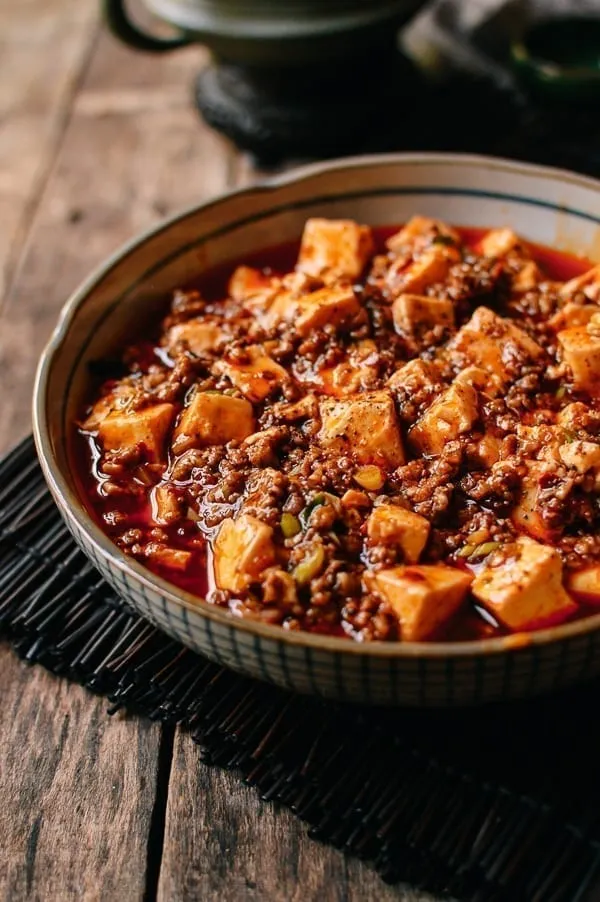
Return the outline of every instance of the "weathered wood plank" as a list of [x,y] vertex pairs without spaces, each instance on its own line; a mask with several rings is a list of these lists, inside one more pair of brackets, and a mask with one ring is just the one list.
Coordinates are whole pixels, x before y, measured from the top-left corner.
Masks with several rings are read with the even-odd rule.
[[310,840],[306,834],[307,828],[286,810],[261,802],[254,790],[246,786],[234,775],[207,767],[201,763],[198,750],[184,732],[176,736],[170,782],[163,857],[158,892],[158,902],[199,898],[206,902],[366,902],[425,902],[432,897],[401,887],[389,887],[367,866],[333,849]]
[[[10,446],[29,430],[29,407],[35,364],[66,298],[82,279],[119,245],[170,212],[215,194],[225,185],[233,157],[230,145],[203,125],[189,102],[189,83],[202,58],[198,51],[185,52],[186,64],[158,60],[154,70],[144,56],[123,50],[107,35],[101,37],[89,71],[83,82],[52,176],[43,194],[19,268],[18,278],[7,295],[0,333],[0,382],[11,389],[0,409],[0,451]],[[128,101],[119,98],[115,73],[121,71]],[[174,91],[181,91],[181,103],[170,103]]]
[[0,858],[0,899],[13,902],[26,899],[59,902],[74,900],[143,900],[145,891],[148,835],[157,786],[157,769],[160,728],[144,720],[107,718],[106,703],[73,684],[53,678],[40,668],[29,669],[2,645],[0,649],[0,800],[0,834],[3,843]]
[[5,3],[0,6],[0,223],[0,302],[14,274],[32,214],[56,153],[78,79],[85,64],[97,29],[99,8],[93,3],[81,3],[76,0],[29,0],[25,3]]

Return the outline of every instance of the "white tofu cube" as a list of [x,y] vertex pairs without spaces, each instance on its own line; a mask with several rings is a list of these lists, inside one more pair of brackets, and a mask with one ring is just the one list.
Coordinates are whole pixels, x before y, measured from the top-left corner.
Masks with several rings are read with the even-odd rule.
[[243,302],[246,307],[256,314],[260,322],[268,328],[273,327],[281,323],[293,321],[298,311],[298,297],[296,293],[288,289],[283,288],[271,294],[263,301],[263,295],[255,295]]
[[393,468],[400,466],[405,462],[404,450],[392,396],[387,390],[367,392],[345,399],[326,398],[320,401],[319,407],[322,425],[318,437],[322,446],[346,454],[352,454],[362,463],[381,463]]
[[460,260],[460,255],[457,249],[452,246],[438,245],[432,245],[421,252],[418,257],[407,264],[404,257],[392,264],[385,277],[385,283],[392,296],[396,296],[401,293],[420,295],[429,287],[445,279],[452,265]]
[[405,335],[412,336],[419,332],[439,326],[449,329],[454,328],[454,307],[450,300],[411,294],[402,293],[393,303],[392,310],[394,325],[397,332]]
[[371,228],[349,220],[333,220],[314,218],[306,221],[303,233],[297,266],[298,270],[316,278],[321,278],[327,281],[341,279],[352,281],[359,278],[374,250]]
[[510,321],[499,316],[488,308],[481,306],[475,311],[470,319],[458,332],[447,346],[451,354],[457,354],[469,362],[491,373],[504,383],[510,376],[510,367],[516,363],[524,363],[540,360],[543,356],[543,350],[528,334]]
[[511,285],[512,292],[519,294],[524,293],[533,289],[543,280],[543,274],[534,260],[526,260],[512,276]]
[[294,323],[297,331],[300,335],[305,336],[327,325],[337,326],[351,319],[362,310],[351,286],[345,287],[327,287],[303,296],[296,299]]
[[472,579],[470,574],[457,569],[441,565],[413,565],[397,567],[365,575],[365,581],[370,591],[374,591],[388,602],[400,624],[402,640],[418,642],[433,638],[437,632],[462,606],[468,594]]
[[273,289],[273,281],[272,277],[255,268],[243,265],[237,267],[230,278],[228,285],[228,293],[231,298],[239,303],[243,303],[254,295],[268,293],[269,289]]
[[559,425],[572,432],[576,432],[583,427],[584,429],[591,412],[590,408],[582,402],[573,402],[566,405],[558,414],[557,421]]
[[453,441],[471,429],[479,414],[478,393],[472,386],[455,381],[440,397],[435,400],[411,429],[409,433],[410,442],[424,455],[439,455],[449,441]]
[[568,281],[562,286],[561,293],[564,297],[569,297],[581,290],[592,302],[600,303],[600,263],[583,274]]
[[224,339],[225,334],[220,326],[215,322],[199,319],[193,319],[186,322],[172,326],[168,331],[166,337],[166,343],[169,350],[179,343],[183,343],[192,353],[198,356],[215,350]]
[[180,518],[183,508],[183,502],[181,498],[177,493],[173,485],[169,483],[161,483],[152,489],[150,495],[152,518],[153,522],[162,526],[172,524]]
[[427,542],[430,528],[429,522],[423,517],[411,511],[394,504],[382,504],[374,509],[367,521],[367,533],[370,540],[375,544],[393,545],[398,546],[402,549],[405,563],[416,563],[420,556]]
[[386,242],[386,247],[393,253],[404,253],[408,251],[413,252],[425,246],[438,238],[446,239],[460,245],[460,236],[455,230],[440,220],[422,216],[417,214],[407,222],[405,226],[391,236]]
[[173,450],[178,454],[190,448],[222,445],[234,440],[242,440],[254,432],[255,427],[252,406],[247,400],[233,397],[216,392],[196,392],[190,403],[183,411],[175,430],[173,446]]
[[600,379],[600,336],[588,326],[576,326],[559,332],[557,338],[562,350],[562,357],[571,370],[574,385],[578,388],[589,390],[597,386]]
[[112,451],[139,446],[144,450],[149,459],[156,462],[161,461],[164,457],[166,439],[171,427],[175,414],[175,408],[173,404],[163,403],[135,411],[111,414],[102,421],[98,430],[99,439],[105,451]]
[[558,448],[559,452],[560,458],[565,465],[576,470],[579,473],[584,474],[591,470],[595,470],[600,467],[600,445],[594,442],[582,440],[577,440],[563,444]]
[[579,326],[587,326],[594,315],[598,313],[598,307],[592,304],[579,304],[569,301],[552,316],[548,321],[551,326],[558,331],[570,329]]
[[244,349],[250,359],[245,363],[218,360],[213,366],[213,372],[226,376],[251,402],[261,402],[281,386],[288,378],[286,370],[268,356],[261,346],[255,345]]
[[600,565],[596,564],[570,574],[567,581],[568,590],[574,593],[581,602],[590,605],[600,605]]
[[275,549],[273,539],[273,529],[259,519],[247,514],[242,514],[236,520],[229,518],[223,521],[213,545],[213,561],[216,583],[219,588],[234,593],[243,592],[253,583],[259,580],[263,571],[275,562]]
[[413,394],[423,391],[425,389],[432,389],[440,382],[440,378],[438,370],[433,362],[415,358],[405,364],[392,375],[388,380],[387,384],[391,390],[397,390],[402,389]]
[[515,542],[508,545],[491,559],[476,576],[472,585],[473,594],[495,618],[511,630],[530,630],[552,625],[561,622],[577,610],[577,605],[562,586],[562,563],[558,551],[550,546],[541,544],[527,537],[519,537]]
[[512,251],[520,251],[522,248],[522,242],[514,231],[508,228],[490,230],[481,240],[479,246],[479,250],[482,255],[488,257],[503,257],[507,255]]
[[[540,481],[547,473],[555,471],[555,464],[547,461],[536,462],[532,461],[528,463],[528,473],[523,481],[521,493],[516,504],[511,513],[512,521],[518,529],[541,541],[551,542],[557,538],[556,532],[550,529],[541,515],[541,508],[539,503]],[[554,445],[549,452],[549,456],[558,453],[558,447]]]
[[161,566],[168,569],[182,571],[186,570],[192,559],[192,553],[185,550],[161,546],[156,543],[149,543],[146,547],[146,556],[148,560]]
[[126,410],[137,394],[136,385],[131,381],[126,379],[116,383],[110,392],[102,396],[93,406],[90,413],[81,424],[81,428],[86,431],[93,432],[97,431],[101,423],[110,415]]

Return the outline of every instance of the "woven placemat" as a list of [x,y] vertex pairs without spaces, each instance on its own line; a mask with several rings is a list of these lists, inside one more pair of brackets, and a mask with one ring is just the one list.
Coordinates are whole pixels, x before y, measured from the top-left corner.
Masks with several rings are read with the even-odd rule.
[[27,439],[0,463],[0,630],[21,657],[77,682],[110,700],[109,714],[123,707],[156,720],[181,723],[200,746],[206,762],[235,770],[265,798],[285,804],[310,825],[310,835],[371,862],[385,881],[402,881],[458,899],[479,902],[586,902],[600,899],[600,734],[597,684],[531,702],[464,711],[377,710],[338,705],[302,697],[233,674],[193,654],[127,609],[75,545],[46,490],[31,439]]

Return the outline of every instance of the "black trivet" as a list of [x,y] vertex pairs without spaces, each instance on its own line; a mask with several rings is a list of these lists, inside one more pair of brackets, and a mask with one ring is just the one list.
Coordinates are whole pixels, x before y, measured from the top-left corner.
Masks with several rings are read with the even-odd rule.
[[310,825],[310,835],[371,862],[386,882],[404,881],[469,902],[594,902],[600,898],[600,733],[597,684],[533,702],[458,712],[385,711],[335,705],[297,696],[235,675],[191,653],[128,610],[75,546],[45,487],[30,438],[0,463],[0,630],[23,658],[77,682],[110,699],[110,714],[122,707],[164,722],[180,722],[200,745],[206,762],[235,770],[266,798],[285,804]]

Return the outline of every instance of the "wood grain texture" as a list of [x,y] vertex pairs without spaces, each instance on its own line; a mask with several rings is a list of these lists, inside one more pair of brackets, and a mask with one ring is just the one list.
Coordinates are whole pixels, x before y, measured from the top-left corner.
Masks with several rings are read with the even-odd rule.
[[305,826],[288,811],[260,801],[255,791],[242,783],[236,775],[208,768],[200,761],[199,751],[184,732],[179,731],[176,737],[169,789],[163,857],[158,890],[158,902],[200,898],[204,902],[372,902],[427,902],[431,897],[401,886],[389,887],[366,865],[332,848],[309,840]]
[[[50,179],[42,197],[19,268],[18,277],[6,296],[0,328],[0,383],[11,388],[0,410],[0,451],[5,450],[30,430],[29,408],[36,361],[57,319],[58,311],[78,283],[124,242],[174,210],[217,194],[227,182],[234,155],[229,144],[203,125],[188,101],[189,83],[204,58],[198,50],[186,51],[179,62],[160,57],[150,67],[146,56],[125,51],[108,35],[102,34],[82,84]],[[120,83],[127,99],[125,104],[117,88]],[[179,94],[179,104],[169,102],[174,93]]]
[[0,223],[0,302],[16,271],[31,218],[55,156],[79,78],[88,58],[98,27],[98,9],[95,3],[82,3],[77,0],[27,0],[27,2],[0,4]]
[[78,686],[53,678],[40,668],[28,669],[3,645],[0,660],[0,737],[0,834],[3,843],[0,858],[0,899],[12,902],[29,899],[57,902],[73,900],[140,900],[144,898],[148,836],[157,787],[157,767],[160,727],[142,720],[108,719],[105,700],[95,698]]

